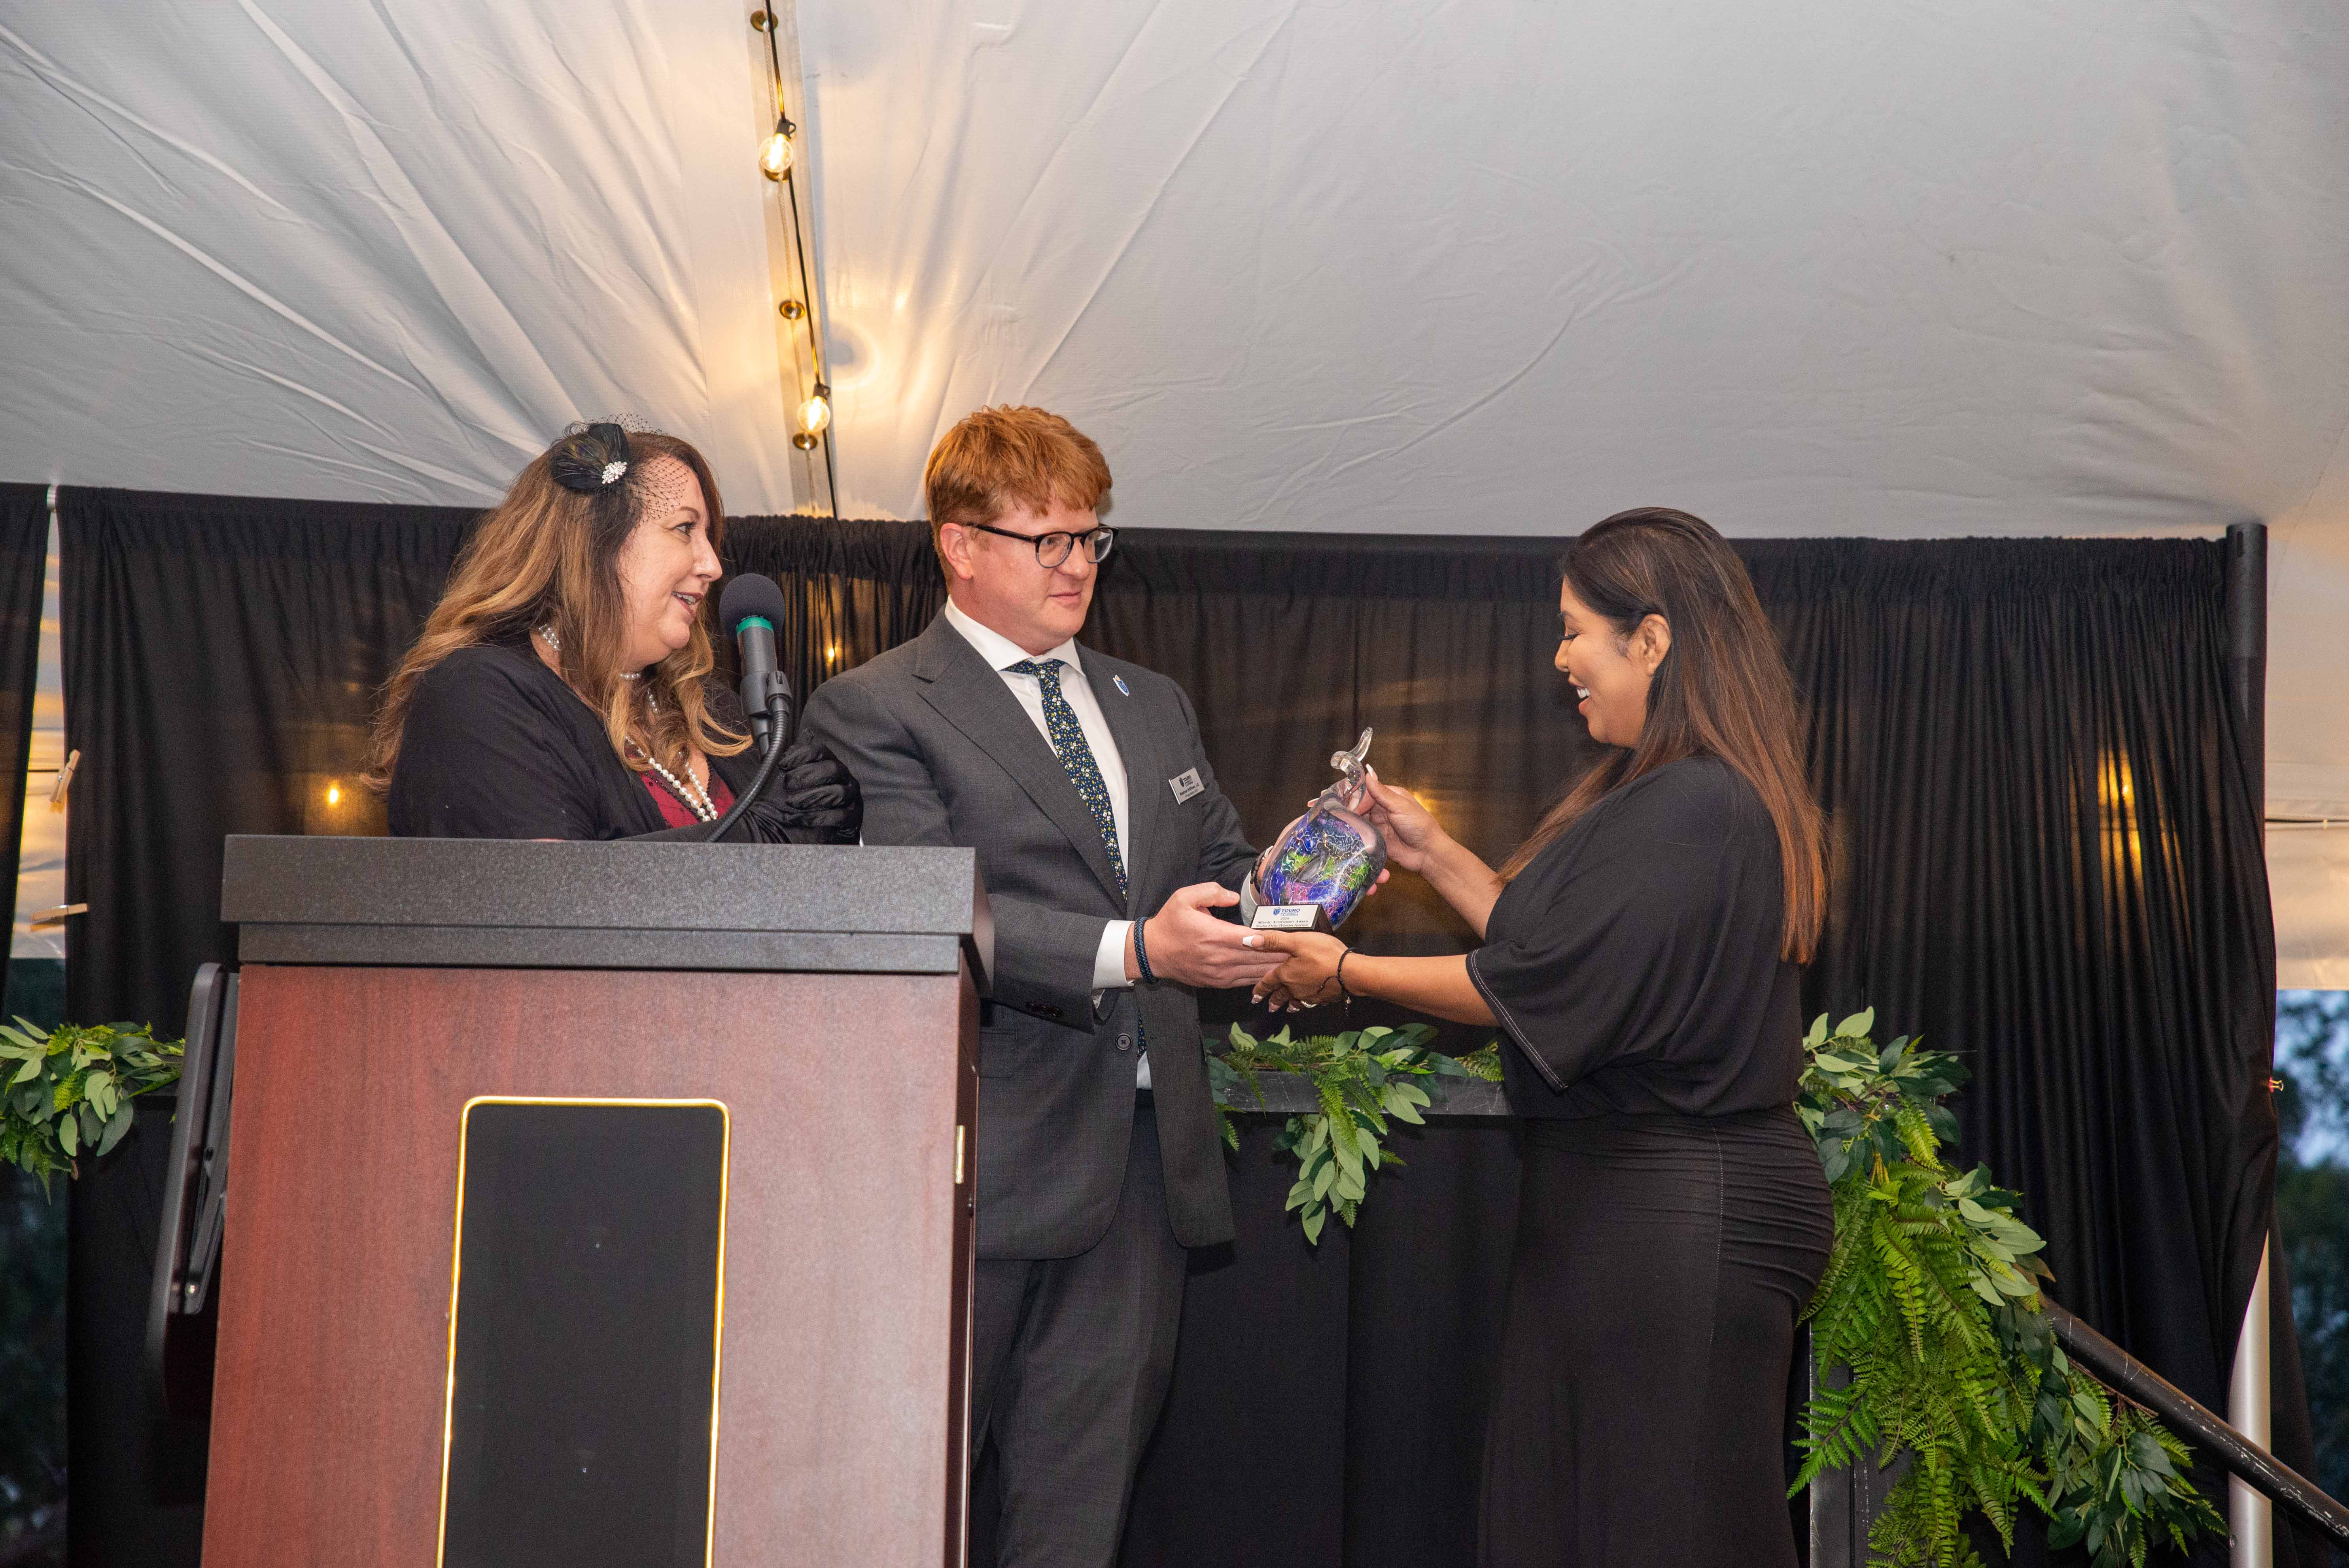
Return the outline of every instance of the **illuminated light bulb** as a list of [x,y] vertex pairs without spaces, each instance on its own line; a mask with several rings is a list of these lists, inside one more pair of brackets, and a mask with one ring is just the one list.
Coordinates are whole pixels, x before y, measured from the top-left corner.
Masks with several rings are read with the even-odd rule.
[[838,654],[837,645],[831,645],[826,647],[825,656],[827,663],[835,661]]
[[811,436],[819,435],[828,428],[832,418],[832,410],[828,399],[822,389],[797,407],[797,419],[801,429]]
[[330,783],[326,792],[326,802],[330,807],[338,805],[341,798],[341,793],[338,783]]
[[790,134],[779,124],[777,130],[763,143],[760,152],[759,162],[762,172],[771,181],[780,181],[792,168],[793,161],[793,150]]

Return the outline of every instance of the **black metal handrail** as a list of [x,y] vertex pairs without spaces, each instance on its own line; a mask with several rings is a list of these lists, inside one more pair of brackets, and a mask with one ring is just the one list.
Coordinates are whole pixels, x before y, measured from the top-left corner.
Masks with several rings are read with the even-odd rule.
[[2044,1307],[2060,1343],[2115,1390],[2156,1412],[2184,1438],[2204,1449],[2220,1466],[2300,1519],[2326,1533],[2337,1544],[2349,1547],[2349,1510],[2067,1310],[2043,1297]]

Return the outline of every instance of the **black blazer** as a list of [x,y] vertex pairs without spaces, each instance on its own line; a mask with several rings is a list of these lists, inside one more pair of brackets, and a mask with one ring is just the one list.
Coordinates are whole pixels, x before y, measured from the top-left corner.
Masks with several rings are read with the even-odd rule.
[[[451,654],[417,681],[387,801],[394,836],[507,839],[614,840],[668,828],[644,780],[616,755],[598,717],[525,644],[481,644]],[[784,824],[779,787],[753,807],[746,820],[757,841],[769,842],[830,842],[839,836]],[[712,769],[740,795],[756,772],[760,754],[754,749],[709,759]],[[705,700],[719,724],[740,734],[740,701],[722,682],[704,686]]]

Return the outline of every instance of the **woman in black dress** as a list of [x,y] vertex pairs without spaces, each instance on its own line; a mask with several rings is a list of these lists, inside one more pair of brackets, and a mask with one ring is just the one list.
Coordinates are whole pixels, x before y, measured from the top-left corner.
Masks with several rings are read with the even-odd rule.
[[[603,841],[715,821],[750,782],[758,762],[731,690],[707,678],[715,662],[701,605],[721,570],[715,552],[725,524],[715,481],[699,452],[678,438],[607,424],[577,427],[528,467],[466,543],[443,597],[388,688],[376,725],[371,784],[388,791],[389,827],[398,836]],[[823,748],[801,742],[784,755],[778,777],[730,837],[780,842],[855,842],[862,819],[856,782]]]
[[1830,1198],[1816,1152],[1791,1109],[1802,1067],[1796,970],[1814,950],[1825,902],[1821,820],[1803,776],[1791,677],[1741,562],[1715,531],[1689,514],[1652,508],[1617,515],[1579,536],[1565,558],[1557,668],[1574,683],[1592,737],[1613,748],[1497,872],[1450,838],[1409,792],[1375,783],[1372,810],[1398,869],[1421,872],[1485,939],[1464,959],[1355,955],[1331,936],[1262,934],[1291,957],[1258,990],[1276,1004],[1374,995],[1446,1019],[1501,1026],[1507,1093],[1524,1125],[1521,1207],[1485,1464],[1479,1559],[1487,1568],[1780,1565],[1796,1562],[1784,1490],[1784,1409],[1796,1317],[1824,1271],[1833,1233]]

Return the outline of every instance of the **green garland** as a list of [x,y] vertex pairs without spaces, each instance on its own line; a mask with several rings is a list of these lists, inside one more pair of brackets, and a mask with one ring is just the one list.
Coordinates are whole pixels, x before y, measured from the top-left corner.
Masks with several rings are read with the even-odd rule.
[[1421,1110],[1441,1099],[1444,1078],[1499,1079],[1497,1042],[1461,1060],[1425,1048],[1437,1031],[1417,1022],[1397,1029],[1381,1026],[1297,1039],[1287,1026],[1261,1041],[1232,1024],[1226,1053],[1207,1055],[1211,1085],[1225,1142],[1236,1151],[1239,1141],[1226,1108],[1244,1104],[1243,1094],[1265,1104],[1256,1076],[1261,1072],[1292,1073],[1309,1080],[1322,1109],[1289,1117],[1273,1147],[1296,1158],[1300,1171],[1285,1207],[1299,1212],[1306,1240],[1316,1246],[1331,1211],[1351,1228],[1367,1192],[1370,1172],[1403,1161],[1381,1146],[1391,1119],[1418,1125]]
[[0,1025],[0,1160],[40,1177],[45,1190],[53,1172],[78,1173],[76,1157],[86,1151],[101,1156],[110,1151],[131,1127],[135,1098],[177,1081],[181,1074],[182,1044],[154,1039],[150,1026],[129,1023],[88,1026],[62,1025],[50,1034],[19,1017],[13,1027]]
[[1798,1491],[1824,1470],[1889,1464],[1904,1449],[1911,1458],[1870,1535],[1871,1563],[1899,1567],[1980,1563],[1961,1528],[1965,1514],[1980,1511],[2011,1549],[2019,1504],[2026,1501],[2048,1516],[2050,1547],[2085,1544],[2095,1568],[2140,1568],[2158,1540],[2181,1549],[2206,1530],[2225,1534],[2225,1522],[2186,1478],[2189,1450],[2147,1411],[2121,1398],[2064,1356],[2041,1306],[2042,1239],[2014,1216],[2020,1195],[1995,1188],[1982,1167],[1959,1176],[1940,1158],[1957,1126],[1941,1101],[1969,1076],[1953,1057],[1925,1051],[1906,1036],[1879,1049],[1871,1039],[1872,1009],[1828,1029],[1825,1015],[1810,1029],[1797,1111],[1817,1145],[1833,1194],[1836,1239],[1824,1279],[1807,1310],[1822,1385],[1805,1410]]

